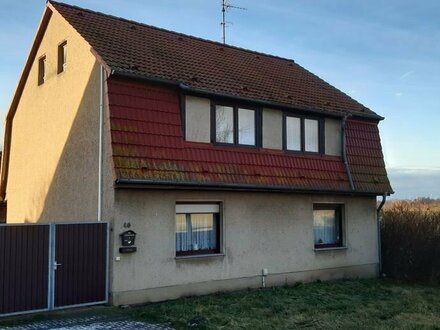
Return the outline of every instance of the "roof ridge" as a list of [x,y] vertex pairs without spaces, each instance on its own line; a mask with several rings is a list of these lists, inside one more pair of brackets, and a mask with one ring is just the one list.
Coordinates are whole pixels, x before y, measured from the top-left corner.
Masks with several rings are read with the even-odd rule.
[[226,47],[255,54],[278,59],[290,62],[296,63],[294,59],[289,58],[276,55],[253,50],[251,49],[241,47],[228,44],[224,44],[220,42],[196,36],[159,27],[118,16],[101,12],[62,2],[55,1],[51,0],[47,0],[48,3],[69,7],[78,10],[85,11],[91,13],[100,15],[134,24],[173,34],[197,40],[211,43],[217,45],[221,47]]

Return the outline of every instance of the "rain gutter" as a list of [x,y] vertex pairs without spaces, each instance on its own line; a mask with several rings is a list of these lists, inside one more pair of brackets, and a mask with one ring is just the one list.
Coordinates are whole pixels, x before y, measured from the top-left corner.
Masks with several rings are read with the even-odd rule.
[[347,118],[351,116],[350,114],[347,114],[343,117],[342,122],[342,151],[343,161],[346,171],[349,182],[350,188],[353,192],[355,189],[352,176],[350,169],[350,167],[348,162],[346,146],[347,146],[346,139],[346,122]]
[[[352,195],[354,191],[348,190],[326,189],[308,189],[296,188],[281,186],[273,186],[249,184],[244,184],[224,183],[220,182],[212,183],[186,182],[164,181],[158,181],[146,179],[136,179],[120,178],[115,181],[114,187],[118,189],[131,188],[151,188],[174,189],[193,189],[216,190],[252,191],[275,192],[305,193],[322,194],[331,194]],[[381,195],[375,192],[355,192],[356,195],[369,196]]]
[[100,67],[100,89],[99,94],[100,92],[99,117],[99,134],[98,157],[98,201],[97,220],[102,222],[102,211],[103,179],[103,175],[102,171],[103,165],[103,125],[104,119],[103,121],[104,111],[104,69],[102,65]]
[[382,255],[381,236],[381,217],[380,213],[386,201],[387,193],[386,193],[382,195],[382,200],[379,206],[378,206],[376,214],[377,224],[378,243],[378,251],[379,269],[379,275],[382,275],[383,271],[382,260]]

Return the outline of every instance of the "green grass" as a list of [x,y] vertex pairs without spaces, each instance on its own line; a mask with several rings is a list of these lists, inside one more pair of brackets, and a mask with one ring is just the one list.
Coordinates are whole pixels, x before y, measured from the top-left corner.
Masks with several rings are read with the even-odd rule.
[[187,329],[189,320],[199,317],[203,321],[194,328],[201,329],[440,329],[440,287],[417,284],[408,284],[374,279],[372,280],[347,280],[302,284],[286,287],[218,294],[201,297],[182,298],[177,300],[152,304],[132,309],[128,312],[134,317],[149,322],[166,323],[177,329]]
[[[131,318],[153,323],[167,324],[177,329],[317,329],[440,329],[440,285],[411,284],[388,280],[369,279],[371,280],[344,280],[303,284],[299,283],[293,286],[217,294],[199,297],[182,298],[176,300],[125,309],[110,307],[97,307],[38,315],[22,316],[11,319],[0,319],[0,327],[34,322],[47,319],[98,314],[116,318]],[[202,321],[198,326],[188,327],[188,321],[198,317]]]

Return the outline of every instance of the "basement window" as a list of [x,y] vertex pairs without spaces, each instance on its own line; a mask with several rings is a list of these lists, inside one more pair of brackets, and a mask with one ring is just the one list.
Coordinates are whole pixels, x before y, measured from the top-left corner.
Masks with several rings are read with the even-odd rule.
[[41,57],[40,57],[38,61],[38,85],[42,85],[45,82],[46,78],[46,57],[45,55]]
[[313,207],[313,221],[314,243],[315,249],[333,248],[342,247],[343,245],[343,205],[339,204],[315,204]]
[[213,204],[176,204],[176,256],[207,255],[220,253],[220,204],[217,203]]
[[58,74],[65,71],[67,64],[67,41],[65,41],[58,45],[58,71],[57,69]]

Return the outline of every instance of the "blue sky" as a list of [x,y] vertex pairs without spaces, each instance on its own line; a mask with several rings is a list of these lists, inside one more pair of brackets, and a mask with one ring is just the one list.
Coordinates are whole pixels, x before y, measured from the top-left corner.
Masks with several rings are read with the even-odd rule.
[[[228,21],[232,22],[227,30],[227,42],[234,45],[290,58],[386,118],[380,125],[382,141],[386,161],[396,198],[413,198],[419,196],[440,197],[440,1],[376,0],[274,0],[270,1],[234,0],[233,5],[247,7],[247,11],[233,10],[228,15]],[[68,0],[69,3],[165,28],[213,40],[221,40],[220,21],[221,17],[220,0]],[[0,46],[0,115],[4,117],[32,42],[46,2],[37,0],[28,1],[0,0]],[[3,127],[0,132],[3,137]]]

